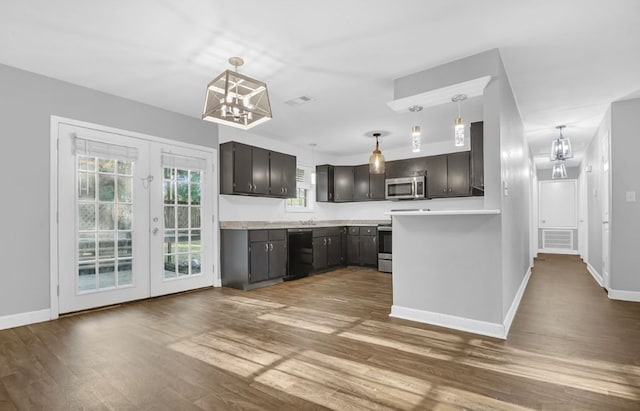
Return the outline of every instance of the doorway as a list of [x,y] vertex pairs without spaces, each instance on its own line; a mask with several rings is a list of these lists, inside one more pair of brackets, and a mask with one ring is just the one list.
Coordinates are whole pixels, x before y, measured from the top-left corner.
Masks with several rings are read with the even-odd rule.
[[214,167],[215,149],[190,145],[89,124],[58,119],[57,124],[52,120],[52,135],[57,141],[56,197],[53,206],[57,211],[57,225],[52,237],[52,251],[55,243],[56,264],[52,266],[52,287],[56,285],[56,299],[52,298],[52,312],[67,313],[214,285],[216,258],[214,239],[217,226],[215,216],[215,182]]

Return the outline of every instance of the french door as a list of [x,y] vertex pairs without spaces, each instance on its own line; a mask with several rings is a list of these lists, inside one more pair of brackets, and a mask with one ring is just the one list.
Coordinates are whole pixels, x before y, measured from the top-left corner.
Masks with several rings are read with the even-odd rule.
[[77,125],[59,123],[58,130],[58,254],[59,313],[65,313],[213,285],[214,272],[213,219],[213,152]]

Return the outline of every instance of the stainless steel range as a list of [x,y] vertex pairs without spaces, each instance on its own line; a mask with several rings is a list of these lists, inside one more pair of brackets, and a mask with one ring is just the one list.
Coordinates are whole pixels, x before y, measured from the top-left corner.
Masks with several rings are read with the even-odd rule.
[[378,271],[392,273],[392,224],[384,224],[378,226]]

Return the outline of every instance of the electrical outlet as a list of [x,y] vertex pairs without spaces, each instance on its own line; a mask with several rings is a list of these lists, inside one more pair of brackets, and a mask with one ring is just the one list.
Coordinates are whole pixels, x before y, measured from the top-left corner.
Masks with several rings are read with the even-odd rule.
[[634,191],[627,191],[626,194],[626,202],[636,202],[636,192]]

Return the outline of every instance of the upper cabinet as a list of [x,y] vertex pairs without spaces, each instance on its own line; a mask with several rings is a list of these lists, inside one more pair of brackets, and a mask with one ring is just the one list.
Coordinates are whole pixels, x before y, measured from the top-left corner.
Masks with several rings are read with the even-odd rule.
[[220,145],[220,194],[227,194],[265,196],[287,198],[296,196],[296,157],[236,142],[228,142]]
[[353,200],[356,201],[379,200],[384,200],[385,198],[384,186],[385,182],[385,174],[369,174],[369,164],[364,165],[356,166],[354,168],[354,181]]
[[428,157],[427,158],[427,183],[428,197],[432,198],[462,196],[468,196],[471,194],[470,189],[470,155],[468,151]]
[[344,202],[353,201],[354,179],[354,167],[350,166],[343,166],[321,165],[316,167],[316,201],[321,202]]
[[273,196],[296,197],[296,157],[294,156],[272,151],[270,154],[270,165],[269,169],[270,173],[270,194]]

